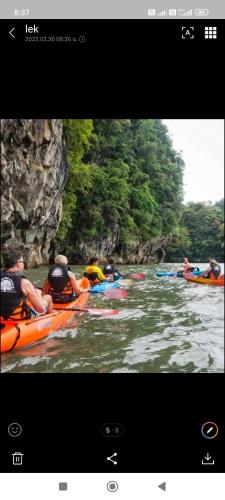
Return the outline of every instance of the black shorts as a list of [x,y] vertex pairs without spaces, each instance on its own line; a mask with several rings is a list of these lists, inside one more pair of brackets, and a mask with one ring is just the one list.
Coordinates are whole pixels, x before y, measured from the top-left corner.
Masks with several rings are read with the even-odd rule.
[[76,297],[76,294],[69,295],[69,296],[61,294],[54,294],[56,295],[51,295],[52,297],[53,303],[61,304],[66,303],[72,302]]

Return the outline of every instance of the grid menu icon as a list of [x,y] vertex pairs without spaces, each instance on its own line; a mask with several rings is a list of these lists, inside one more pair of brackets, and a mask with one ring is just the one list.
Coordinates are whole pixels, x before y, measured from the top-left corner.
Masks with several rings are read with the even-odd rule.
[[217,27],[205,27],[205,39],[216,39],[217,37]]

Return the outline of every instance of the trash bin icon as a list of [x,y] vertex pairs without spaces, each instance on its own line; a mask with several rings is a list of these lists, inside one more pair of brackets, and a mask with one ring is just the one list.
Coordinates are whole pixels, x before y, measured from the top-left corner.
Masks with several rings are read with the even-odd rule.
[[13,461],[13,465],[22,465],[23,461],[23,456],[24,454],[20,452],[14,452],[13,454],[12,452]]

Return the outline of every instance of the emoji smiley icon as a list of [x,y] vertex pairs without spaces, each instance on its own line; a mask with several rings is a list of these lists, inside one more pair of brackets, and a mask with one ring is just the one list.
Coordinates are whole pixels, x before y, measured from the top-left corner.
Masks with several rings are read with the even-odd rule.
[[18,423],[11,423],[8,427],[8,434],[12,437],[16,437],[20,436],[20,435],[22,432],[22,428],[20,424]]

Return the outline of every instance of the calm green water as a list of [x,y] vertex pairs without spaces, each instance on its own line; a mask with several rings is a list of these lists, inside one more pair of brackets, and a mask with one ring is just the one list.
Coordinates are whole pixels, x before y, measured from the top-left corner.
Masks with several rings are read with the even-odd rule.
[[[182,279],[166,278],[159,278],[155,276],[156,271],[173,271],[179,265],[171,264],[163,264],[156,266],[120,266],[125,273],[144,272],[147,278],[143,281],[133,281],[128,290],[129,295],[125,300],[110,299],[100,294],[91,297],[88,306],[93,307],[120,309],[118,316],[104,317],[92,317],[86,314],[74,318],[72,326],[54,332],[47,338],[29,347],[2,355],[2,372],[90,372],[104,373],[177,372],[224,372],[224,288],[189,283]],[[40,270],[28,270],[27,277],[38,286],[41,286],[46,275],[47,267]],[[78,278],[84,269],[80,266],[70,266],[72,270]],[[206,264],[199,265],[200,269],[206,268]]]

